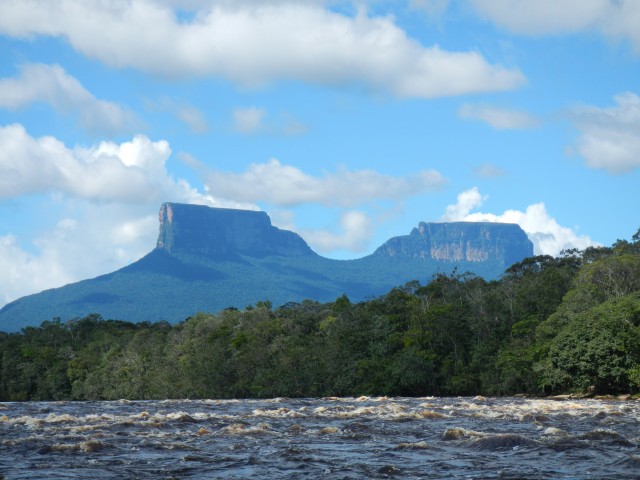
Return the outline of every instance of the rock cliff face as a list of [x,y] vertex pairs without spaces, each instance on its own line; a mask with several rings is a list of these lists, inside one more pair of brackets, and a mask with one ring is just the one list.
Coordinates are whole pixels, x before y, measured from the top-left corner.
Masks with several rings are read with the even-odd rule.
[[174,254],[183,253],[218,258],[225,258],[240,254],[256,257],[263,257],[268,255],[295,256],[315,255],[302,238],[293,232],[281,230],[272,225],[269,217],[265,212],[244,210],[213,208],[197,205],[189,205],[173,203],[164,203],[159,212],[160,229],[156,248]]
[[533,255],[533,245],[523,230],[517,224],[474,222],[430,223],[420,222],[417,228],[413,229],[410,235],[395,237],[389,240],[375,251],[374,256],[397,257],[420,259],[429,259],[453,262],[481,262],[494,261],[506,267],[523,259]]

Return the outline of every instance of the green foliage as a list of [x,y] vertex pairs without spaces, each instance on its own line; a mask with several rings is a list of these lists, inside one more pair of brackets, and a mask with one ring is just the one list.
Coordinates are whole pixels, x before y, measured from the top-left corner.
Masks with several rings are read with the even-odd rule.
[[0,333],[0,401],[62,399],[74,400],[173,398],[292,397],[371,394],[400,395],[540,394],[573,391],[600,393],[633,392],[640,391],[640,271],[639,232],[631,242],[618,241],[614,247],[565,252],[558,259],[541,255],[513,265],[500,280],[488,282],[471,274],[437,274],[424,286],[415,280],[366,301],[354,302],[344,295],[325,303],[308,300],[287,303],[275,309],[270,300],[259,300],[244,309],[229,308],[216,313],[198,313],[177,324],[106,320],[95,314],[64,322],[54,319],[16,333]]
[[567,324],[551,342],[543,373],[544,385],[549,387],[552,391],[573,390],[591,390],[596,393],[627,392],[638,386],[637,372],[640,366],[640,291],[626,296],[607,301],[578,314]]

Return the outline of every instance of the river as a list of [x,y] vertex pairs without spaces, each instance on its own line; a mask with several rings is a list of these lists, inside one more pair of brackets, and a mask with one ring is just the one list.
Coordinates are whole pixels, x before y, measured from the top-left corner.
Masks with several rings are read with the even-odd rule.
[[362,397],[350,398],[247,400],[194,400],[0,403],[0,480],[29,479],[220,479],[313,479],[318,478],[341,479],[389,478],[414,479],[640,479],[640,401],[627,400],[490,398],[410,398]]

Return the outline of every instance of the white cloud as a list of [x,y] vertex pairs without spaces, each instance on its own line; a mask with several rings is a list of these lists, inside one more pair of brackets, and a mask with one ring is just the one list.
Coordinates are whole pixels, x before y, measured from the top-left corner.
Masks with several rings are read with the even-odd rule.
[[586,30],[595,30],[608,37],[629,40],[636,50],[640,51],[640,2],[634,0],[472,0],[473,5],[480,14],[495,23],[515,33],[529,35],[540,35],[573,33]]
[[48,104],[59,113],[76,115],[81,126],[90,132],[111,135],[131,130],[136,122],[132,113],[117,104],[98,99],[85,89],[77,79],[69,75],[64,69],[57,65],[29,64],[21,66],[20,75],[14,78],[6,78],[0,79],[0,108],[17,109],[28,105],[34,102],[43,102]]
[[0,236],[0,268],[4,274],[0,278],[0,306],[21,296],[70,282],[71,278],[61,270],[59,265],[51,259],[48,252],[39,257],[28,253],[20,247],[15,237],[11,235]]
[[245,134],[255,133],[259,131],[263,128],[263,120],[266,115],[266,110],[255,107],[251,107],[247,108],[235,108],[232,113],[234,125],[234,128],[238,131]]
[[40,194],[59,193],[72,197],[95,201],[120,202],[154,204],[170,199],[188,199],[194,197],[194,192],[185,181],[176,181],[168,175],[165,164],[171,153],[168,142],[162,140],[154,142],[142,135],[135,136],[131,141],[118,144],[111,142],[103,142],[88,148],[77,147],[69,148],[53,137],[32,138],[20,124],[0,127],[0,198],[12,198],[28,194]]
[[499,25],[507,28],[515,33],[534,35],[574,32],[593,26],[596,22],[607,10],[609,0],[538,0],[534,2],[526,0],[471,0],[477,11]]
[[522,111],[504,109],[488,105],[480,104],[473,105],[471,104],[464,104],[458,109],[458,114],[461,118],[482,121],[497,129],[521,129],[532,128],[538,126],[539,122],[534,116]]
[[474,187],[470,189],[462,192],[457,197],[457,203],[447,206],[444,214],[442,218],[443,221],[458,221],[468,216],[471,211],[479,207],[489,197],[481,195],[477,187]]
[[77,51],[118,68],[131,67],[171,77],[198,76],[219,76],[245,86],[259,86],[279,79],[290,79],[324,85],[362,85],[369,89],[404,97],[433,97],[515,89],[526,80],[519,70],[491,64],[477,51],[449,52],[437,46],[426,47],[413,40],[388,17],[370,17],[361,8],[354,18],[308,2],[212,2],[212,7],[195,12],[191,20],[179,20],[175,12],[166,6],[147,0],[132,2],[104,2],[24,0],[3,5],[3,14],[0,18],[0,33],[15,37],[42,35],[65,38]]
[[640,97],[634,93],[628,92],[614,96],[616,106],[608,108],[588,107],[576,108],[572,116],[576,127],[581,133],[577,140],[576,150],[585,160],[588,167],[599,169],[603,169],[613,174],[620,174],[628,172],[640,167]]
[[496,214],[476,212],[472,214],[472,210],[479,208],[487,197],[482,197],[476,187],[458,194],[457,203],[446,208],[446,212],[441,221],[495,222],[519,224],[534,244],[534,253],[548,255],[557,256],[562,250],[574,248],[583,249],[598,244],[585,235],[577,235],[572,229],[559,225],[555,219],[550,216],[546,210],[544,203],[538,203],[528,206],[524,212],[516,210],[508,210],[501,214]]
[[4,272],[0,279],[0,305],[22,296],[116,270],[140,258],[154,248],[157,232],[157,212],[151,213],[144,208],[119,205],[90,204],[74,202],[74,210],[81,210],[76,218],[62,218],[52,230],[41,233],[35,241],[36,253],[26,251],[12,235],[0,237],[0,268]]
[[633,0],[619,0],[615,2],[612,1],[611,8],[615,11],[602,19],[601,29],[607,35],[616,38],[629,40],[632,44],[636,53],[640,51],[640,2]]
[[293,166],[280,163],[277,159],[271,159],[267,163],[250,165],[244,173],[237,174],[210,170],[202,172],[207,189],[215,198],[232,199],[243,202],[264,202],[280,206],[290,206],[315,203],[330,206],[351,207],[380,199],[401,199],[411,195],[434,191],[442,187],[446,180],[435,170],[427,170],[405,177],[397,177],[381,174],[372,170],[364,170],[352,171],[344,169],[318,177],[312,176]]
[[329,4],[336,4],[348,2],[350,0],[155,0],[154,3],[173,8],[183,9],[189,11],[196,11],[209,8],[215,6],[247,6],[296,4],[321,6]]
[[296,229],[293,225],[291,229],[300,234],[307,242],[313,250],[319,253],[328,253],[338,250],[347,250],[351,252],[362,252],[367,248],[374,233],[373,224],[365,212],[354,210],[347,210],[340,215],[340,226],[338,230],[330,229]]

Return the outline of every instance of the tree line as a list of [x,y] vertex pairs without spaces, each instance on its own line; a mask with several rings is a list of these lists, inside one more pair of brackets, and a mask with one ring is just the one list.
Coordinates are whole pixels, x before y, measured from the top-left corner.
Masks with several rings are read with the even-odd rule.
[[300,397],[364,395],[542,395],[571,392],[600,393],[640,393],[640,228],[631,241],[619,240],[612,246],[565,251],[558,257],[534,256],[510,267],[499,280],[489,282],[470,274],[438,274],[426,286],[414,281],[363,302],[352,303],[345,295],[328,304],[308,300],[275,308],[266,300],[241,310],[230,308],[215,314],[201,312],[176,325],[105,320],[96,314],[64,322],[54,319],[16,333],[0,333],[0,401],[191,398]]

